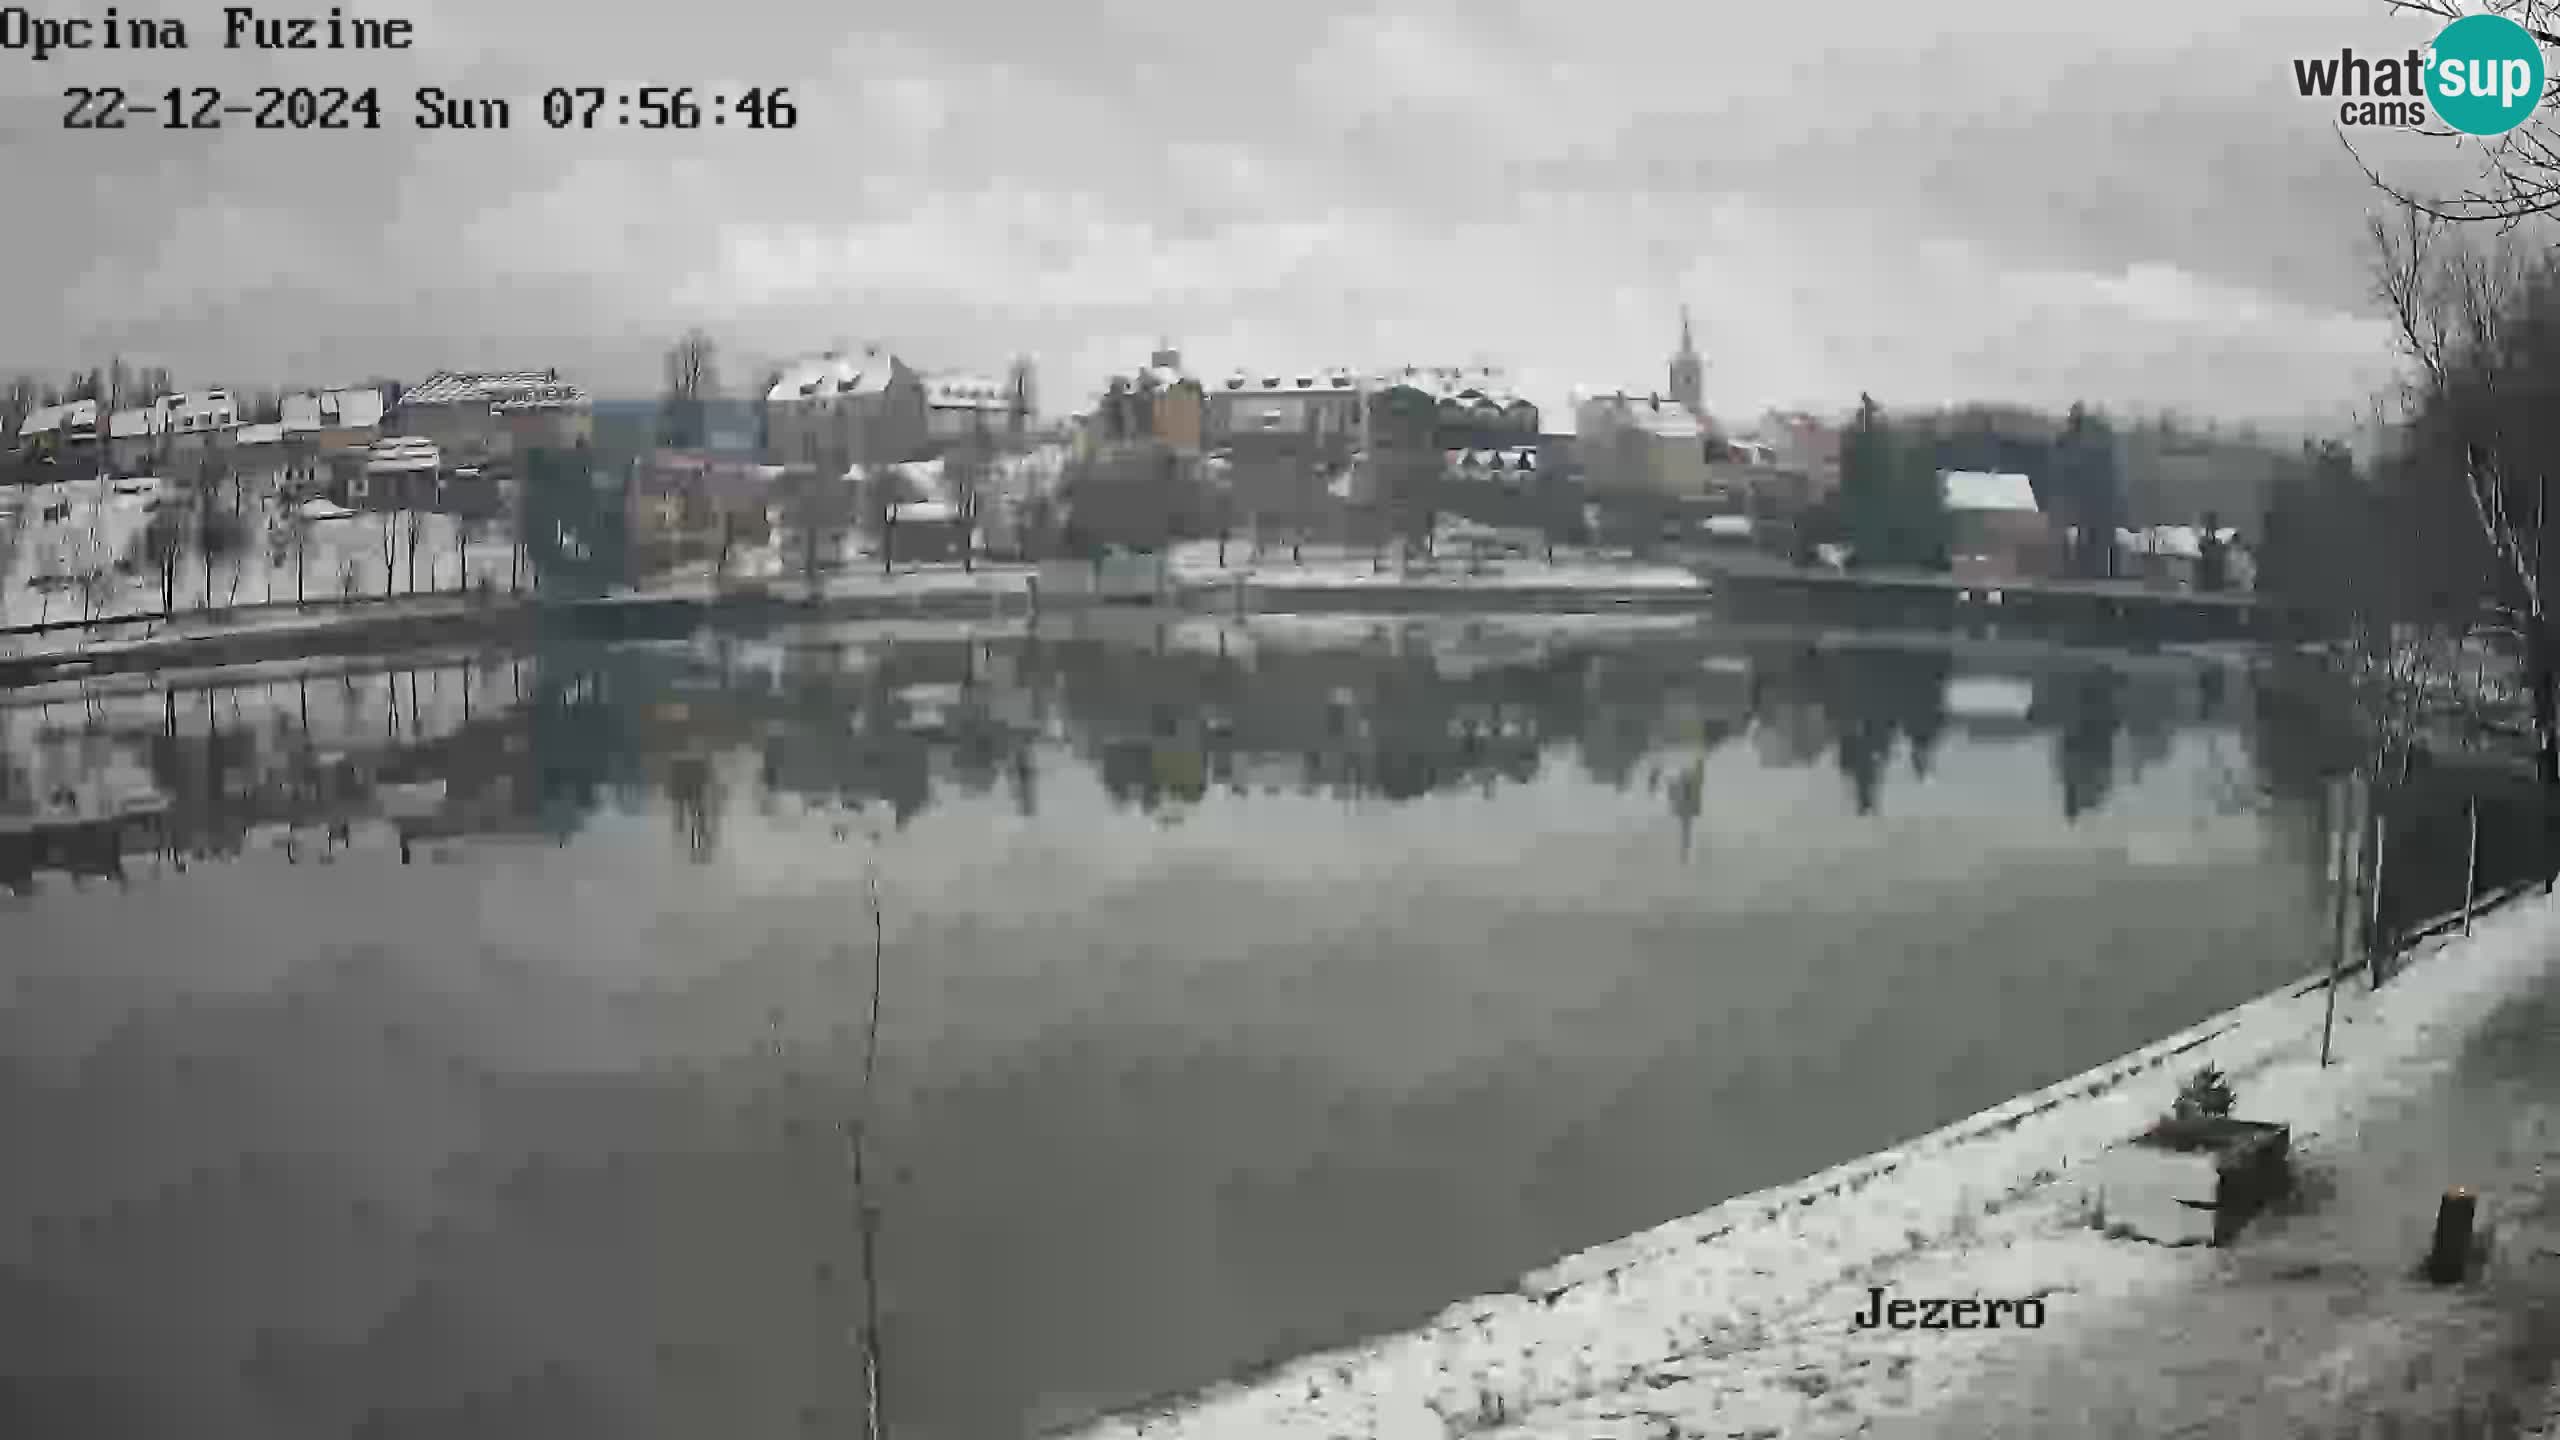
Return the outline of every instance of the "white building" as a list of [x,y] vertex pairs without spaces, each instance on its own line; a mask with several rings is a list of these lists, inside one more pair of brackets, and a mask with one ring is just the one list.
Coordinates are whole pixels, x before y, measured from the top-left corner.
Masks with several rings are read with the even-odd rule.
[[351,444],[356,436],[371,436],[379,431],[386,411],[381,391],[359,388],[304,392],[286,396],[282,402],[281,421],[285,433],[294,437],[344,435]]
[[21,447],[35,453],[61,453],[66,447],[97,441],[102,421],[101,407],[96,400],[81,400],[62,404],[40,407],[30,412],[21,423],[18,439]]
[[924,377],[927,442],[938,446],[965,440],[982,432],[996,440],[1005,436],[1014,401],[1002,383],[981,375],[953,372]]
[[1596,490],[1640,490],[1677,497],[1703,496],[1709,484],[1705,426],[1698,414],[1686,405],[1657,394],[1585,389],[1576,393],[1576,446],[1588,483]]
[[164,445],[168,416],[165,408],[156,405],[113,412],[109,419],[110,462],[119,470],[138,470],[152,466],[160,457]]
[[162,412],[167,433],[182,440],[197,440],[231,430],[240,424],[237,404],[233,396],[226,390],[208,390],[161,397],[155,404]]

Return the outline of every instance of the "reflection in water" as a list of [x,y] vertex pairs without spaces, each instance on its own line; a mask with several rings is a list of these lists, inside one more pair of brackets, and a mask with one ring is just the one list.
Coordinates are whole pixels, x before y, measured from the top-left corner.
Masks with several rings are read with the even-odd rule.
[[[864,1405],[858,1341],[876,1303],[892,1432],[920,1440],[1011,1433],[1420,1315],[1564,1252],[1897,1139],[2123,1050],[2310,967],[2316,952],[2319,767],[2276,752],[2283,694],[2194,665],[2053,654],[2010,660],[1687,625],[1603,632],[1264,620],[1241,631],[1148,621],[1130,635],[802,632],[782,640],[560,649],[0,707],[0,1047],[1,1434],[638,1437],[853,1432]],[[873,1167],[856,1197],[845,1135],[864,1105],[872,865],[889,918]],[[867,1266],[857,1216],[878,1205],[882,1256]]]
[[[1763,764],[1805,767],[1832,755],[1858,814],[1879,813],[1898,754],[1922,781],[1949,726],[1979,737],[2050,736],[2056,805],[2067,820],[2102,807],[2120,768],[2158,763],[2177,727],[2217,721],[2228,680],[2206,668],[2181,687],[2144,687],[2151,708],[2129,713],[2124,676],[2100,660],[2045,661],[2014,676],[1973,673],[1950,701],[1956,661],[1949,650],[1737,643],[1705,631],[1650,637],[1642,646],[1546,647],[1491,663],[1392,642],[1252,651],[1221,631],[1217,651],[1010,636],[752,646],[731,639],[701,650],[639,647],[563,650],[533,660],[446,662],[141,697],[93,697],[17,710],[0,757],[0,811],[35,823],[0,876],[22,890],[37,869],[110,874],[121,853],[156,850],[179,862],[234,855],[260,829],[339,833],[370,819],[412,838],[523,832],[566,840],[600,807],[661,797],[687,854],[706,861],[719,849],[724,755],[751,754],[760,790],[858,808],[878,803],[903,828],[946,795],[982,796],[1002,785],[1020,817],[1037,815],[1042,754],[1053,749],[1092,767],[1115,803],[1152,812],[1195,805],[1212,791],[1388,799],[1531,783],[1559,761],[1622,791],[1656,751],[1681,757],[1653,779],[1683,837],[1700,812],[1706,756],[1748,738]],[[422,811],[411,798],[423,786],[442,796]]]

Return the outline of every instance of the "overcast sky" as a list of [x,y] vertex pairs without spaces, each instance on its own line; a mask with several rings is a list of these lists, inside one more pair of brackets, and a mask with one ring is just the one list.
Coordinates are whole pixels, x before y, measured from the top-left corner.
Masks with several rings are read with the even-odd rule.
[[[1552,406],[1573,383],[1658,387],[1683,300],[1694,306],[1715,411],[1984,398],[2269,419],[2342,413],[2377,386],[2388,342],[2365,294],[2360,225],[2371,200],[2323,106],[2291,93],[2291,58],[2425,39],[2375,0],[2160,0],[2137,6],[2056,5],[2047,0],[1834,0],[1825,4],[1167,3],[858,4],[738,0],[685,12],[594,0],[345,0],[348,10],[414,20],[420,48],[402,55],[224,53],[213,8],[124,0],[120,12],[200,16],[186,55],[0,53],[11,208],[0,287],[0,364],[57,373],[120,353],[198,381],[305,383],[450,365],[557,365],[607,393],[647,393],[665,340],[697,323],[723,342],[733,385],[768,355],[878,338],[925,367],[1000,368],[1018,350],[1040,362],[1045,410],[1064,411],[1167,335],[1198,369],[1501,362]],[[381,85],[389,126],[373,134],[63,132],[63,85]],[[538,111],[548,85],[790,85],[800,110],[796,132],[547,132]],[[422,82],[517,98],[514,131],[497,137],[411,132],[411,90]]]

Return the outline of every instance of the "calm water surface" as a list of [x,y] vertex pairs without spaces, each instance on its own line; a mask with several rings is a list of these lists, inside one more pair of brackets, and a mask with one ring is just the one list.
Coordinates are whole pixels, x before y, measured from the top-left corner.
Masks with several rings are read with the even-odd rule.
[[[2203,661],[1840,643],[1687,621],[1615,631],[1264,619],[1242,630],[1137,620],[1102,633],[821,630],[759,640],[601,648],[58,697],[0,709],[0,1236],[0,1433],[33,1437],[734,1437],[851,1433],[861,1401],[860,1329],[877,1309],[890,1429],[923,1440],[1017,1434],[1423,1316],[1562,1254],[1898,1140],[2114,1055],[2312,968],[2320,950],[2322,822],[2270,743],[2264,682]],[[877,885],[880,970],[875,1075],[865,1097]],[[866,1198],[847,1157],[866,1113]]]

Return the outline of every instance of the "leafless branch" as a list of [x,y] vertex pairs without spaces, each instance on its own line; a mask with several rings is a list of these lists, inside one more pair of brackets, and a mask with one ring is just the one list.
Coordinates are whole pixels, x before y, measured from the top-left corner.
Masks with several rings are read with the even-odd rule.
[[2449,433],[2440,438],[2461,448],[2461,473],[2482,535],[2521,592],[2528,616],[2544,616],[2539,557],[2532,542],[2543,517],[2513,515],[2510,504],[2524,492],[2505,430],[2510,410],[2510,326],[2530,277],[2517,262],[2516,252],[2502,246],[2487,251],[2445,239],[2446,221],[2414,206],[2403,206],[2397,227],[2377,215],[2369,223],[2376,295],[2390,310],[2404,357],[2417,367],[2409,398],[2413,413],[2430,413]]
[[[2551,105],[2560,99],[2560,74],[2545,74],[2545,102],[2524,125],[2497,137],[2474,137],[2446,129],[2424,128],[2420,133],[2449,140],[2480,155],[2482,164],[2477,181],[2454,197],[2424,198],[2384,181],[2341,129],[2339,138],[2369,182],[2395,202],[2432,218],[2456,223],[2489,225],[2505,231],[2532,217],[2560,214],[2560,137],[2552,130]],[[2385,0],[2385,9],[2395,14],[2450,22],[2475,14],[2491,14],[2514,20],[2544,45],[2560,46],[2560,0],[2488,0],[2475,8],[2461,0]]]

